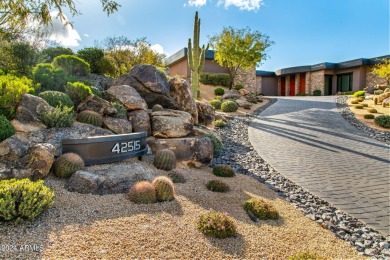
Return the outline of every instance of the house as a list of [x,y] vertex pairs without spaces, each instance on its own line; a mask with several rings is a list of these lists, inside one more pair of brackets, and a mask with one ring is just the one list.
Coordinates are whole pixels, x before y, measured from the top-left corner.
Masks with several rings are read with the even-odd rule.
[[[374,65],[379,63],[385,58],[390,59],[390,54],[384,56],[367,59],[363,58],[337,63],[324,62],[319,64],[295,67],[285,68],[275,71],[276,72],[256,70],[255,66],[250,70],[238,72],[234,84],[242,84],[252,92],[272,96],[294,96],[299,93],[312,94],[314,90],[320,90],[322,95],[333,95],[339,92],[344,92],[361,90],[366,87],[379,84],[386,85],[387,83],[385,79],[381,79],[370,73]],[[170,76],[181,76],[186,78],[190,78],[191,74],[187,58],[188,52],[187,48],[184,48],[166,59],[166,66],[168,67]],[[219,65],[214,60],[214,50],[208,50],[205,56],[205,65],[203,71],[207,73],[228,73],[227,69]]]

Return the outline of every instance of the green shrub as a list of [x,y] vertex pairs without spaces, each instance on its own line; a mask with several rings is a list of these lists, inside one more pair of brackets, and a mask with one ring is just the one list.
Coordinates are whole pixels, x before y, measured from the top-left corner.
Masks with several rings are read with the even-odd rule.
[[41,55],[43,56],[43,60],[45,60],[45,62],[52,62],[55,57],[66,54],[67,55],[74,55],[73,51],[69,48],[59,47],[49,47],[42,50]]
[[357,109],[363,109],[364,108],[362,104],[357,104],[359,105],[354,105],[354,108]]
[[245,202],[244,207],[246,211],[250,210],[255,216],[261,220],[274,219],[278,219],[279,215],[275,208],[271,205],[263,200],[262,199],[250,198]]
[[126,118],[127,114],[127,111],[125,107],[121,104],[117,102],[112,102],[114,103],[110,103],[116,108],[117,112],[114,116],[116,118]]
[[306,252],[304,252],[299,254],[293,255],[288,257],[288,260],[325,260],[326,258],[320,256],[316,253]]
[[225,92],[223,88],[216,88],[215,90],[214,88],[214,93],[215,95],[220,96],[224,95],[224,91]]
[[39,94],[39,97],[43,99],[50,105],[53,107],[58,107],[56,106],[65,107],[63,106],[69,107],[73,107],[74,105],[72,101],[68,95],[62,92],[56,91],[44,91]]
[[227,126],[227,123],[221,119],[217,119],[219,120],[215,120],[214,125],[216,127],[218,127],[223,128]]
[[176,159],[175,155],[172,150],[166,149],[162,149],[157,152],[154,158],[154,162],[153,163],[156,168],[164,170],[169,171],[175,168],[176,166]]
[[353,96],[357,98],[360,97],[364,97],[366,92],[363,90],[359,91],[357,91],[352,95],[355,95]]
[[368,104],[364,104],[366,103],[362,104],[363,107],[368,107]]
[[2,114],[10,120],[14,118],[16,112],[16,108],[21,98],[24,93],[34,94],[35,90],[34,86],[31,80],[25,77],[20,78],[13,75],[6,75],[0,76],[0,113]]
[[364,117],[366,119],[373,119],[376,117],[372,114],[365,114]]
[[221,101],[217,100],[213,100],[209,101],[209,104],[215,109],[220,109],[221,107]]
[[379,127],[390,128],[390,115],[379,115],[381,116],[377,116],[374,121],[376,125],[381,126]]
[[152,108],[152,112],[161,111],[165,109],[160,105],[159,104],[155,104]]
[[157,201],[163,202],[164,201],[170,201],[174,199],[175,191],[174,186],[171,180],[168,178],[164,176],[160,176],[158,177],[157,177],[153,180],[152,185],[154,186],[156,193],[156,197]]
[[[249,94],[245,96],[248,102],[255,104],[257,104],[258,101],[260,101],[257,97],[253,94]],[[261,101],[262,102],[262,99]]]
[[8,138],[12,136],[16,133],[15,129],[11,123],[5,116],[1,115],[0,116],[0,142],[1,142]]
[[55,109],[47,111],[44,112],[41,118],[42,122],[49,128],[69,127],[72,126],[73,122],[73,115],[74,115],[73,111],[73,107],[69,107],[65,106],[64,107],[58,106]]
[[215,166],[213,169],[213,174],[220,177],[233,177],[235,176],[235,172],[234,171],[230,166],[224,165],[218,165],[220,166]]
[[225,213],[213,211],[212,210],[205,213],[200,213],[198,217],[196,224],[197,229],[207,236],[210,236],[218,238],[223,238],[232,237],[236,235],[237,231],[236,225],[232,219]]
[[54,171],[54,173],[57,177],[64,178],[68,178],[75,172],[84,168],[84,162],[83,160],[78,154],[74,153],[65,153],[55,160],[53,167]]
[[104,50],[97,48],[85,48],[78,51],[77,52],[77,56],[87,62],[90,66],[91,73],[101,74],[101,60],[103,59],[104,55]]
[[54,68],[60,68],[64,70],[66,72],[72,75],[81,76],[88,75],[90,72],[90,65],[84,60],[76,56],[72,55],[62,55],[55,57],[52,64],[53,64]]
[[211,191],[216,192],[228,192],[230,190],[229,186],[225,183],[219,180],[211,180],[206,184],[206,188]]
[[319,89],[313,91],[313,96],[321,96],[322,93],[321,90],[317,90]]
[[34,82],[35,83],[40,85],[40,90],[43,91],[53,90],[54,91],[61,91],[61,92],[65,91],[65,85],[69,82],[76,82],[78,77],[69,74],[63,70],[59,68],[55,68],[50,64],[45,63],[41,63],[36,65],[33,69],[32,73]]
[[355,99],[351,101],[351,104],[358,104],[360,102],[356,99]]
[[222,101],[222,96],[221,95],[218,95],[213,99],[216,100]]
[[355,99],[359,102],[363,102],[365,99],[364,95],[362,98],[362,96]]
[[101,127],[103,123],[103,116],[96,112],[91,110],[85,110],[81,112],[80,112],[78,116],[77,117],[77,121],[88,124],[96,126]]
[[375,90],[374,93],[375,95],[379,95],[384,93],[384,91],[382,90]]
[[89,86],[91,90],[92,94],[93,94],[101,98],[102,98],[102,94],[99,89],[93,86]]
[[237,90],[243,89],[245,87],[241,84],[236,84],[234,88]]
[[181,171],[175,170],[168,172],[168,177],[171,179],[173,183],[184,183],[186,182],[186,178],[184,174]]
[[305,93],[297,93],[296,96],[307,96],[307,94]]
[[144,204],[155,203],[156,201],[156,192],[154,187],[150,182],[146,181],[141,181],[136,183],[129,189],[128,194],[128,198],[133,202],[137,204]]
[[237,103],[231,100],[226,100],[228,101],[223,102],[221,106],[222,111],[225,112],[233,112],[237,111],[238,107]]
[[87,97],[92,94],[92,91],[90,87],[80,82],[77,82],[71,83],[69,81],[65,87],[66,92],[75,104],[76,105],[77,105],[83,100]]
[[216,86],[222,86],[229,87],[231,83],[231,79],[229,74],[219,73],[220,74],[208,73],[201,73],[200,78],[200,82],[203,84],[211,85]]
[[372,108],[367,110],[369,113],[377,113],[378,112],[375,108]]
[[218,156],[222,155],[223,149],[223,143],[214,135],[210,133],[211,134],[206,134],[203,136],[208,137],[209,137],[213,145],[213,156],[216,157],[220,157]]
[[0,220],[4,220],[6,221],[13,220],[20,221],[26,219],[32,219],[36,217],[44,211],[52,206],[54,202],[54,193],[49,187],[44,186],[44,180],[39,180],[35,182],[28,179],[23,179],[19,180],[13,179],[8,180],[0,180]]

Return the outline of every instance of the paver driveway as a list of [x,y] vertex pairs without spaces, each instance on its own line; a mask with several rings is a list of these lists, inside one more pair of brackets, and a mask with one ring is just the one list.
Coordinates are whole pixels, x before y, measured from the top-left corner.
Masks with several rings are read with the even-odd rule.
[[374,229],[386,235],[390,235],[390,148],[386,145],[368,137],[354,127],[348,124],[337,111],[334,97],[282,97],[255,119],[249,128],[249,138],[252,144],[261,157],[287,178],[344,211],[364,222]]

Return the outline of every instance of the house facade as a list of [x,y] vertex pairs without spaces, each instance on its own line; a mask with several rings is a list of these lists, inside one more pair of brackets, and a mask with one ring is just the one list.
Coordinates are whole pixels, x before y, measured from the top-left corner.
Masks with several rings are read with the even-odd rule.
[[[268,96],[294,96],[297,94],[312,94],[314,90],[320,90],[322,95],[334,95],[340,92],[344,92],[361,90],[367,86],[382,85],[388,84],[385,79],[377,77],[371,73],[373,66],[379,63],[385,58],[389,59],[390,55],[367,59],[359,59],[336,63],[332,63],[326,62],[314,65],[285,68],[275,71],[276,72],[256,70],[255,66],[247,71],[240,70],[237,74],[234,84],[242,84],[253,93],[259,94],[261,93]],[[166,65],[169,69],[169,75],[173,77],[178,76],[190,78],[191,74],[187,59],[188,51],[186,47],[166,59]],[[214,51],[210,50],[205,54],[205,64],[203,72],[208,73],[228,73],[227,69],[219,65],[214,60]]]

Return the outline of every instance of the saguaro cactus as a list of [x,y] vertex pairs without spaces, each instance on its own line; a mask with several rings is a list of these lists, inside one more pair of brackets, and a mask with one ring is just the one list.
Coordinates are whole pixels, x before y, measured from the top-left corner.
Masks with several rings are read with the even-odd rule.
[[209,43],[206,48],[204,44],[201,49],[199,44],[200,32],[200,19],[198,19],[198,11],[195,14],[194,26],[193,45],[192,47],[191,37],[188,42],[188,58],[189,66],[191,70],[191,83],[193,95],[194,97],[198,97],[199,81],[199,76],[203,69],[205,61],[205,55],[209,47]]

